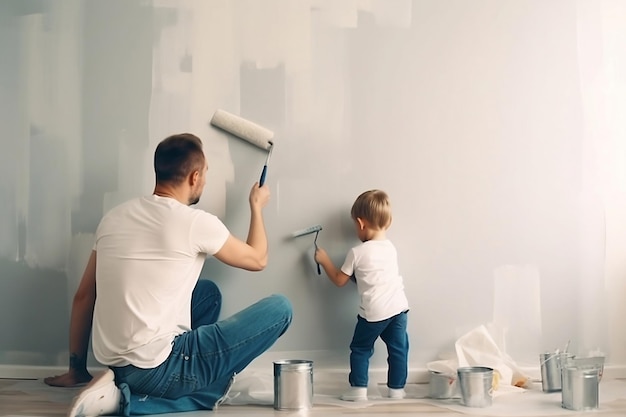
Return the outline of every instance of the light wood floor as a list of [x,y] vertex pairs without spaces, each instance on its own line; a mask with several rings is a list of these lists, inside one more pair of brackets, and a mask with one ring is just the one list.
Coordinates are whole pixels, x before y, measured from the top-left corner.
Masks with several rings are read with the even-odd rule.
[[[527,416],[536,417],[600,414],[604,417],[626,416],[626,381],[618,380],[607,381],[603,380],[600,385],[600,408],[589,411],[574,411],[563,409],[560,405],[560,393],[547,394],[542,392],[540,386],[531,388],[528,392],[507,394],[494,397],[492,406],[484,409],[463,407],[458,404],[458,400],[432,400],[427,398],[428,388],[426,384],[415,384],[411,387],[407,386],[408,399],[399,401],[379,398],[364,404],[345,403],[336,399],[335,388],[315,387],[314,405],[312,409],[303,411],[282,411],[274,410],[271,401],[254,405],[223,405],[218,410],[175,414],[179,417],[192,417],[218,415],[224,415],[229,417],[258,416],[275,416],[280,417],[295,416],[354,417],[358,416],[375,417],[406,415],[415,415],[445,417],[480,416],[505,417]],[[79,389],[50,388],[40,380],[26,380],[0,379],[0,417],[11,416],[33,416],[49,417],[64,416],[71,400]]]

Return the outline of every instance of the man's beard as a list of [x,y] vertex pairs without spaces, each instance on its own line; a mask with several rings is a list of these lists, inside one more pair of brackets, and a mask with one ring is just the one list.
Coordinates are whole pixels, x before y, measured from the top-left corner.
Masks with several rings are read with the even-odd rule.
[[190,206],[193,205],[197,204],[199,202],[201,195],[201,193],[196,194],[198,195],[193,195],[190,197],[188,205]]

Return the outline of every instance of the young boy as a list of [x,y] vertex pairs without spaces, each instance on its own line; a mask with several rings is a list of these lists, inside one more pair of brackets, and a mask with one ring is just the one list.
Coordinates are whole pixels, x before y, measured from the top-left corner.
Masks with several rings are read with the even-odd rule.
[[403,399],[405,395],[404,387],[407,377],[409,342],[407,332],[407,321],[408,303],[404,290],[403,280],[398,271],[397,254],[395,247],[386,237],[386,231],[392,222],[391,207],[387,194],[379,190],[370,190],[359,195],[351,208],[351,216],[355,225],[357,234],[362,243],[351,249],[340,270],[335,267],[325,250],[318,247],[315,253],[315,259],[322,267],[332,282],[339,287],[344,286],[354,275],[361,300],[353,337],[351,345],[349,382],[351,386],[350,390],[343,394],[340,398],[347,401],[367,401],[368,370],[369,360],[373,352],[375,341],[380,337],[387,347],[389,368],[387,376],[388,398]]

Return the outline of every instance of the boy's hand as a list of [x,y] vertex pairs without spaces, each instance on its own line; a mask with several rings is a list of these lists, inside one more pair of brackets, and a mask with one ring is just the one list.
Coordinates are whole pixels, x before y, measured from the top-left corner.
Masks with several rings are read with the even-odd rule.
[[321,247],[317,247],[314,255],[315,261],[323,267],[326,274],[332,282],[336,285],[340,287],[345,285],[350,279],[350,277],[342,272],[341,270],[336,268],[332,261],[325,250]]
[[329,258],[328,255],[324,249],[318,246],[315,251],[315,253],[314,257],[316,262],[320,264],[324,264]]

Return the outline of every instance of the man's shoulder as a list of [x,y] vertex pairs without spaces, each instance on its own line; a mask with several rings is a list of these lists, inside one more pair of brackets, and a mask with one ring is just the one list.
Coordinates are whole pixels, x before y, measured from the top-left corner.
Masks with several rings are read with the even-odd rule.
[[126,210],[131,207],[140,205],[142,199],[145,199],[145,197],[137,197],[130,199],[123,202],[119,203],[108,210],[105,214],[105,215],[121,211]]

